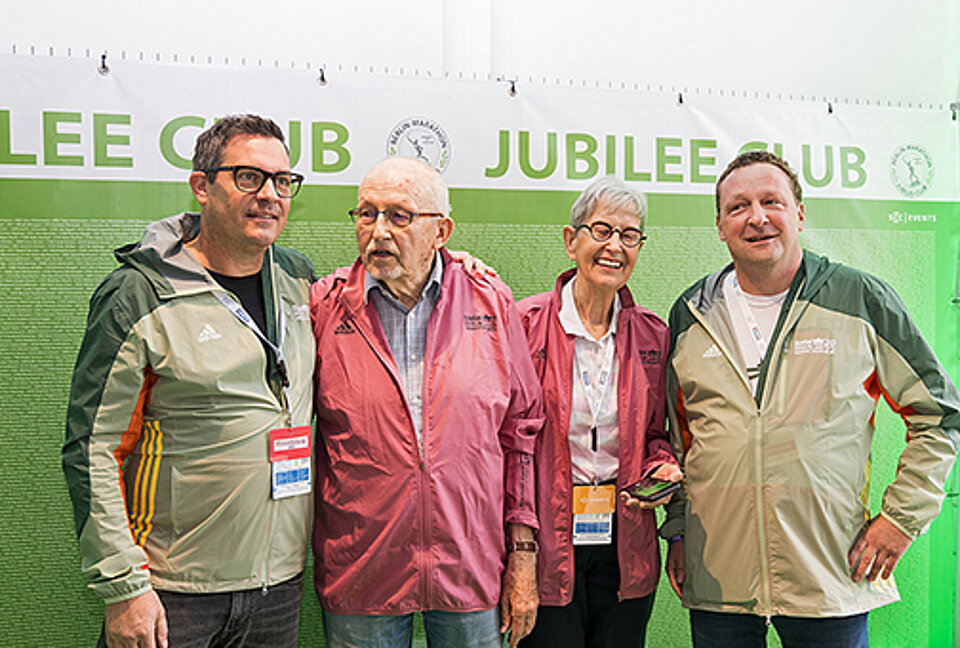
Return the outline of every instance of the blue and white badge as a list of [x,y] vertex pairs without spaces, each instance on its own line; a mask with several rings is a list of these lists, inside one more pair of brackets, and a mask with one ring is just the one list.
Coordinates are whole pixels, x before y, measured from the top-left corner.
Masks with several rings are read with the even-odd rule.
[[311,467],[312,447],[312,438],[310,425],[291,428],[279,428],[271,430],[269,434],[271,470],[271,493],[273,500],[310,493],[312,488],[312,471]]
[[615,485],[575,485],[574,490],[573,513],[574,513],[573,544],[577,546],[610,544],[612,542],[613,518],[616,508],[616,500]]

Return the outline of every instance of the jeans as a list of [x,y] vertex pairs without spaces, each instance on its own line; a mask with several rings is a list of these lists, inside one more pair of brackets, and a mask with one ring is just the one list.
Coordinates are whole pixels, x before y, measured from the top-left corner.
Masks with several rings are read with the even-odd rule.
[[[231,592],[204,594],[188,594],[156,590],[165,609],[168,626],[170,648],[296,648],[299,618],[302,578],[302,574],[271,587],[264,593],[261,588]],[[105,637],[102,632],[97,647],[106,647]]]
[[651,615],[654,593],[642,598],[619,600],[619,568],[616,543],[606,545],[574,547],[575,579],[573,601],[565,606],[540,606],[535,627],[531,634],[520,642],[520,648],[640,648],[644,646],[647,623]]
[[[844,617],[807,618],[783,616],[772,616],[771,621],[777,632],[784,648],[869,648],[868,613]],[[690,618],[694,648],[761,648],[766,646],[767,623],[764,617],[747,614],[709,612],[700,610],[690,610]]]
[[[338,614],[323,610],[323,624],[327,648],[408,648],[412,645],[413,623],[413,614],[389,615]],[[426,611],[422,613],[428,648],[500,648],[501,642],[499,631],[497,608],[476,612]]]

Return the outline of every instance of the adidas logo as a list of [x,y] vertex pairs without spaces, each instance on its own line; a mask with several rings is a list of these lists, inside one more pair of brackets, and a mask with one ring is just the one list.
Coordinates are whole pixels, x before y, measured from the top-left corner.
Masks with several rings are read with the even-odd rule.
[[197,337],[197,342],[200,343],[206,342],[217,339],[220,339],[222,336],[217,332],[208,324],[206,324],[201,331]]
[[336,328],[334,331],[334,335],[351,334],[356,333],[355,328],[347,321],[342,321]]
[[702,354],[702,358],[708,358],[719,357],[721,356],[721,352],[715,343]]

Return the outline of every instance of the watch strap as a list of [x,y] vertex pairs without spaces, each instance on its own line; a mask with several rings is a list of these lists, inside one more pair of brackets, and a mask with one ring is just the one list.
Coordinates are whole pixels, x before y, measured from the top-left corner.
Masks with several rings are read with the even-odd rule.
[[539,546],[537,540],[519,541],[514,540],[512,541],[508,541],[507,546],[507,552],[527,552],[538,553]]

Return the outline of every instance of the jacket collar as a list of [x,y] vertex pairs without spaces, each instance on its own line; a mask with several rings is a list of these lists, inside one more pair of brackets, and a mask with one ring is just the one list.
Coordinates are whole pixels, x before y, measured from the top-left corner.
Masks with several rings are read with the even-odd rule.
[[[832,263],[825,257],[804,249],[801,264],[791,283],[787,299],[787,303],[791,302],[796,298],[808,299],[818,291],[837,268],[838,264]],[[701,312],[706,312],[710,310],[715,302],[723,296],[722,288],[724,280],[729,273],[734,271],[734,265],[732,261],[726,266],[704,278],[699,289],[691,298],[691,303]],[[802,293],[798,293],[802,286]]]
[[[340,300],[351,314],[355,314],[366,306],[367,274],[359,255],[349,270],[346,279],[346,285],[341,293]],[[442,263],[444,269],[448,268],[453,259],[444,247],[439,249],[439,259]],[[443,272],[440,285],[441,294],[443,294],[452,274],[451,272]]]
[[[556,301],[558,310],[561,302],[561,295],[563,286],[576,275],[577,269],[574,267],[560,274],[555,283],[554,294],[553,296]],[[636,304],[628,287],[625,285],[619,290],[617,294],[620,299],[621,309],[633,308]]]
[[[434,256],[434,261],[430,272],[421,293],[421,301],[432,290],[440,290],[442,286],[442,280],[444,272],[444,263],[438,250]],[[379,290],[388,301],[391,301],[400,306],[406,313],[410,310],[403,306],[397,298],[391,293],[384,283],[379,280],[373,278],[370,274],[365,272],[364,275],[364,303],[368,303],[371,290]]]

